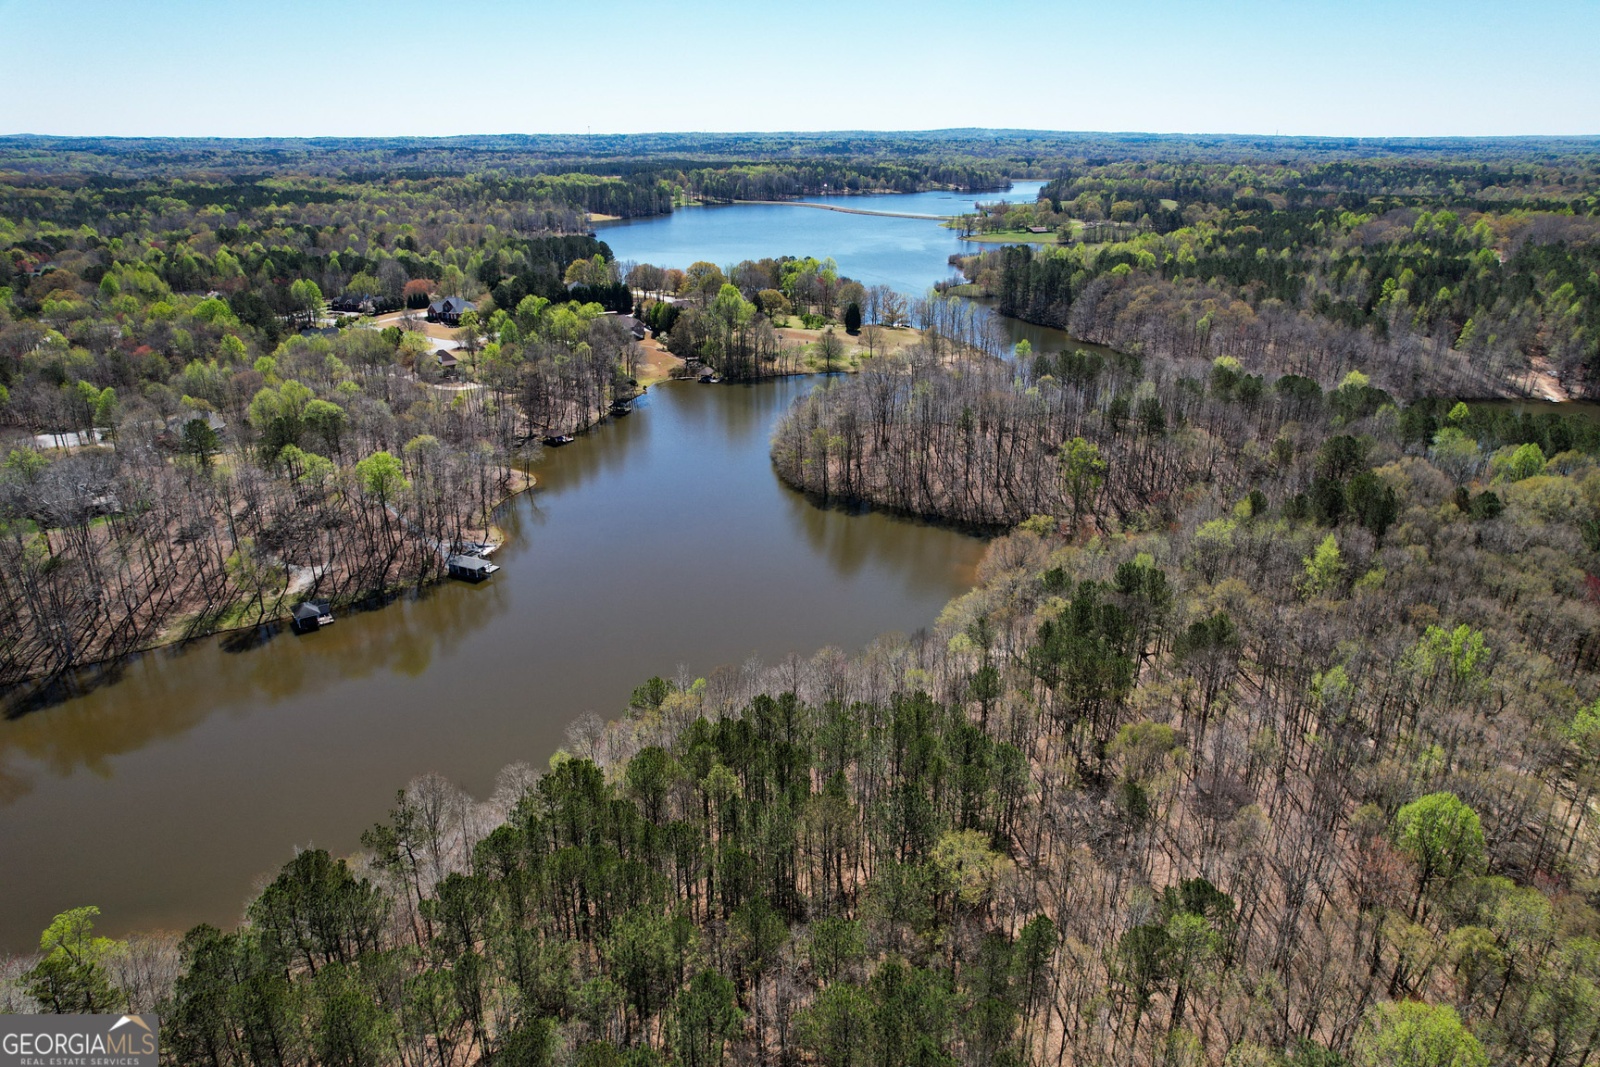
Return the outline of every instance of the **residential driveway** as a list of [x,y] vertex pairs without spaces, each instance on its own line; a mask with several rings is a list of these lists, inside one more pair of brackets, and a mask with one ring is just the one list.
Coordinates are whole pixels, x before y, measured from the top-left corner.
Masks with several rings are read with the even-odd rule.
[[382,329],[392,326],[403,326],[403,320],[407,320],[431,339],[441,342],[452,342],[439,347],[456,347],[455,339],[456,329],[439,323],[428,323],[423,313],[418,311],[401,311],[388,313],[373,317],[368,323],[369,328]]

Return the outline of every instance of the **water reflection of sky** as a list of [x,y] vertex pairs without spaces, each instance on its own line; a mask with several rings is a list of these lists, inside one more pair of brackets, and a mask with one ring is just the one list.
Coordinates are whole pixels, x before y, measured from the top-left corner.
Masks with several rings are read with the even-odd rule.
[[[726,267],[743,260],[785,255],[834,257],[842,273],[868,285],[887,284],[902,292],[916,295],[953,274],[947,260],[954,254],[970,254],[977,249],[935,221],[853,214],[784,205],[740,204],[677,210],[668,215],[598,225],[597,232],[618,259],[681,268],[701,259]],[[1032,202],[1043,182],[1018,182],[1006,193],[958,194],[943,192],[814,198],[805,200],[867,210],[927,214],[957,214],[971,210],[974,199]]]

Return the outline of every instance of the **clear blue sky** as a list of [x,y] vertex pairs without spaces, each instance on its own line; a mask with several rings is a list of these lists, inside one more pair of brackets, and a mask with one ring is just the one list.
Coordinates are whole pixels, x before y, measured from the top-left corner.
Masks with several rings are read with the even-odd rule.
[[0,103],[0,134],[269,136],[583,132],[911,129],[981,126],[1107,131],[1383,135],[1600,134],[1600,0],[1388,0],[1112,0],[1033,2],[679,0],[676,4],[623,0],[414,2],[183,0],[0,0],[0,40],[9,73]]

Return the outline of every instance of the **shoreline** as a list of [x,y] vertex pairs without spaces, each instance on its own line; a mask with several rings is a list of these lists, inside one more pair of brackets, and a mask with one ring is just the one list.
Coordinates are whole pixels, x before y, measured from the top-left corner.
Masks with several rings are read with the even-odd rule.
[[[70,686],[73,679],[86,674],[104,672],[151,653],[213,638],[221,638],[271,626],[286,627],[291,619],[292,604],[308,598],[290,594],[287,587],[272,603],[272,610],[248,622],[240,622],[193,634],[183,634],[183,619],[176,620],[164,628],[160,636],[151,642],[115,655],[86,661],[54,675],[33,675],[21,678],[0,689],[0,717],[10,719],[58,702],[44,698],[47,693],[59,686]],[[406,582],[366,591],[357,596],[327,601],[330,607],[348,610],[354,606],[377,600],[385,602],[406,591],[431,588],[448,580],[448,572],[421,582]],[[482,530],[484,540],[493,540],[497,534],[501,545],[505,542],[505,534],[492,518],[507,504],[538,485],[537,477],[514,465],[509,468],[515,484],[491,507],[491,521]]]
[[[195,642],[290,624],[292,605],[306,599],[304,590],[288,593],[295,581],[291,575],[284,591],[271,601],[272,608],[247,622],[241,621],[191,634],[183,632],[188,618],[174,619],[153,641],[114,655],[87,660],[55,675],[36,674],[19,678],[0,689],[0,716],[11,718],[60,702],[47,695],[61,686],[68,690],[60,699],[70,699],[74,681],[86,675],[100,674],[155,651],[182,647]],[[672,354],[655,338],[649,338],[646,351],[660,357],[640,364],[651,369],[638,377],[639,396],[656,386],[674,382],[693,382],[692,378],[672,376],[671,372],[684,366],[686,361]],[[490,508],[491,520],[484,528],[467,531],[482,534],[482,540],[505,542],[506,534],[491,518],[506,505],[539,485],[537,477],[522,466],[514,465],[509,468],[512,485]],[[378,601],[380,607],[407,590],[430,589],[447,581],[449,577],[444,571],[423,582],[404,582],[341,599],[328,599],[329,607],[349,611],[353,606]],[[812,368],[746,380],[730,381],[725,384],[753,384],[788,377],[859,371],[859,365],[833,369]],[[607,414],[575,434],[579,438],[616,417]]]
[[[306,589],[288,592],[295,583],[292,575],[284,592],[278,594],[269,610],[246,622],[232,622],[201,633],[184,633],[184,618],[165,627],[157,640],[121,653],[75,664],[69,672],[20,678],[0,691],[0,707],[27,703],[77,673],[98,672],[159,649],[255,630],[290,621],[291,604],[298,603]],[[920,341],[922,334],[910,326],[882,327],[883,335],[904,341],[869,355],[861,340],[861,334],[841,334],[847,348],[833,368],[814,364],[814,357],[807,351],[801,367],[779,374],[763,374],[760,378],[728,379],[721,383],[744,387],[785,378],[859,373],[867,360],[884,357]],[[649,338],[639,344],[646,353],[638,375],[638,396],[666,382],[693,381],[673,374],[687,363],[669,352],[659,338]],[[404,590],[433,587],[449,577],[442,573],[423,582],[406,582],[384,589],[368,590],[357,597],[330,602],[330,608],[345,609],[375,600],[386,601]],[[491,516],[526,491],[538,487],[538,478],[522,467],[510,467],[514,484],[491,506]],[[813,330],[787,325],[778,327],[779,333],[809,351],[829,328]],[[947,216],[916,216],[796,202],[740,202],[745,203],[791,203],[796,206],[857,214],[890,214],[895,218],[943,219]],[[929,516],[878,507],[863,501],[861,507],[920,522],[930,522]],[[786,482],[790,489],[803,494],[818,507],[854,507],[839,501],[819,501],[804,490]],[[481,530],[485,541],[504,540],[504,533],[492,521]],[[994,531],[934,522],[980,536],[992,536]],[[578,438],[616,416],[607,415],[578,432]]]
[[[58,702],[44,696],[59,686],[71,687],[74,678],[116,669],[120,665],[161,649],[179,648],[194,642],[240,634],[272,626],[288,626],[293,605],[307,598],[303,589],[290,594],[295,578],[291,575],[284,591],[271,601],[271,608],[249,621],[240,621],[191,634],[184,632],[188,617],[172,620],[153,641],[116,654],[87,660],[55,675],[39,674],[24,676],[0,688],[0,714],[8,718]],[[671,372],[684,366],[686,361],[670,353],[656,338],[650,338],[646,351],[660,358],[647,360],[640,366],[651,370],[638,376],[639,396],[655,386],[673,382],[693,382],[692,378],[672,376]],[[509,466],[512,484],[490,509],[491,521],[480,530],[475,528],[466,533],[481,533],[483,540],[504,543],[507,535],[491,518],[506,505],[539,485],[537,477],[522,466]],[[448,580],[448,573],[442,573],[423,582],[405,582],[363,592],[356,596],[327,601],[330,607],[343,610],[372,601],[386,602],[407,590],[431,588]],[[839,367],[830,372],[818,367],[746,380],[730,381],[726,384],[753,384],[785,377],[853,372],[860,366]],[[575,433],[577,439],[616,417],[608,414]]]

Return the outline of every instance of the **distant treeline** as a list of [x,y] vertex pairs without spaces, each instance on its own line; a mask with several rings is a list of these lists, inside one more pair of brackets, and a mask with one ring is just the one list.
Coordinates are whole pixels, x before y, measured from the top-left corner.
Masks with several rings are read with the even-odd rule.
[[1423,158],[1488,162],[1596,154],[1600,139],[1589,137],[1424,138],[1367,138],[1079,133],[1052,131],[969,128],[919,132],[691,133],[467,136],[443,138],[274,138],[242,140],[214,138],[88,138],[23,135],[0,137],[0,172],[106,174],[124,177],[197,173],[216,175],[300,173],[360,177],[380,174],[403,177],[495,171],[511,174],[564,173],[627,174],[630,167],[648,168],[826,159],[878,162],[959,157],[1003,162],[1014,176],[1052,177],[1071,162],[1097,166],[1123,161],[1289,163]]
[[1372,369],[1394,392],[1410,396],[1455,392],[1483,395],[1541,389],[1556,381],[1575,396],[1594,390],[1600,368],[1600,183],[1592,156],[1470,162],[1450,159],[1346,160],[1307,167],[1121,163],[1095,168],[1074,168],[1045,187],[1037,204],[993,208],[966,228],[983,231],[1037,229],[1067,247],[1010,247],[963,259],[965,274],[998,299],[1001,313],[1060,328],[1112,347],[1190,357],[1270,358],[1279,369],[1327,376],[1357,365]]

